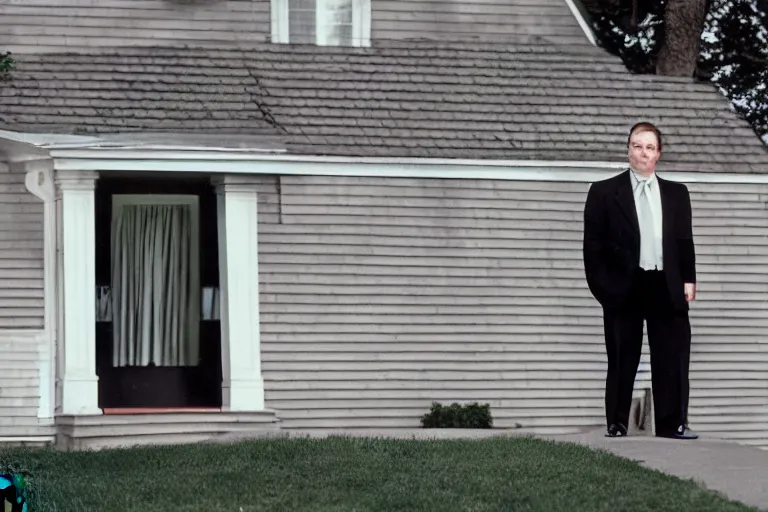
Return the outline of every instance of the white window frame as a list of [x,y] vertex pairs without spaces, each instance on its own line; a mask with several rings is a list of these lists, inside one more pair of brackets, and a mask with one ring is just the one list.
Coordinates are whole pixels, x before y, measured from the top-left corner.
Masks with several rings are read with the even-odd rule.
[[[371,0],[352,0],[353,19],[352,46],[367,47],[371,45]],[[289,43],[289,0],[271,0],[271,28],[272,42],[284,44]],[[328,45],[327,34],[324,29],[326,25],[323,18],[328,11],[324,8],[325,0],[316,0],[316,45]]]

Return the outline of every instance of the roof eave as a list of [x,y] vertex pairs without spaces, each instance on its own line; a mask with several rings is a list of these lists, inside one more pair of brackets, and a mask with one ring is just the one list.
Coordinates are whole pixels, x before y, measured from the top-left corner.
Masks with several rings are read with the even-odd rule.
[[44,150],[73,150],[104,149],[182,151],[212,151],[262,153],[285,153],[287,149],[280,139],[275,136],[231,134],[205,134],[158,132],[138,132],[97,135],[77,135],[57,133],[29,133],[0,130],[0,142],[19,144]]

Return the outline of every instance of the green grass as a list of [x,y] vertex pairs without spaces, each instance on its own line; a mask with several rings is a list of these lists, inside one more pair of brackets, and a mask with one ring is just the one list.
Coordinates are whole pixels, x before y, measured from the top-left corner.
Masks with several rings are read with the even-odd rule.
[[561,444],[530,438],[494,438],[483,440],[455,440],[433,441],[331,438],[327,439],[284,439],[253,441],[224,445],[194,445],[94,452],[65,452],[17,449],[0,451],[0,464],[12,463],[32,470],[30,484],[36,493],[37,511],[198,511],[310,511],[314,512],[363,511],[565,511],[569,512],[630,511],[745,511],[754,509],[725,499],[692,483],[640,467],[637,463],[578,445]]

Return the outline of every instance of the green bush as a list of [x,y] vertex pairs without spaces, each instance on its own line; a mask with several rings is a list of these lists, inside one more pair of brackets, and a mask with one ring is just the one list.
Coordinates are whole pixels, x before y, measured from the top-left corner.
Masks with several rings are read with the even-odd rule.
[[10,74],[15,64],[10,52],[0,52],[0,80],[6,80],[10,78]]
[[430,411],[422,417],[421,422],[423,428],[457,428],[480,429],[491,429],[493,422],[489,404],[481,405],[475,402],[467,405],[461,405],[455,402],[449,406],[445,406],[433,401]]

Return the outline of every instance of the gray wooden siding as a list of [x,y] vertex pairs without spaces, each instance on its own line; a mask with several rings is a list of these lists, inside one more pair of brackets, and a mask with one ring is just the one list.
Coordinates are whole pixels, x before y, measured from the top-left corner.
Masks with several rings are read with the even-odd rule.
[[[137,46],[179,44],[211,46],[256,41],[268,41],[270,37],[270,0],[206,0],[191,2],[163,0],[106,0],[96,3],[91,0],[23,0],[0,3],[0,48],[18,53],[68,51],[116,46]],[[536,36],[562,44],[585,45],[588,41],[564,0],[372,0],[371,38],[374,46],[377,40],[427,39],[457,41],[475,40],[504,41],[521,36]]]
[[51,427],[41,425],[38,419],[41,350],[44,309],[43,286],[43,202],[27,191],[24,184],[25,174],[11,168],[0,153],[0,438],[52,434]]
[[215,46],[227,43],[250,41],[265,41],[270,32],[270,0],[207,0],[191,2],[160,0],[107,0],[96,2],[89,0],[24,0],[22,1],[0,2],[0,48],[18,53],[68,51],[86,48],[94,49],[111,46],[138,46],[179,44]]
[[41,350],[43,341],[42,333],[22,333],[5,330],[0,330],[0,438],[10,438],[20,436],[54,435],[52,420],[41,421],[38,417],[40,393]]
[[430,39],[452,41],[473,40],[496,41],[501,42],[522,36],[537,36],[556,43],[581,45],[590,44],[568,6],[564,0],[372,0],[372,41],[388,39]]
[[[601,312],[585,286],[581,256],[582,210],[588,184],[577,183],[462,180],[310,177],[283,177],[266,181],[261,192],[260,248],[262,347],[267,406],[276,409],[286,428],[415,428],[432,401],[490,402],[498,427],[518,427],[525,432],[553,433],[602,426],[605,359]],[[691,185],[699,256],[700,292],[692,311],[693,333],[691,423],[699,432],[768,445],[768,359],[764,336],[768,321],[768,218],[764,207],[768,188],[726,185]]]
[[27,190],[24,183],[25,174],[11,169],[4,160],[0,160],[0,329],[42,329],[44,313],[43,226],[43,202]]
[[697,300],[691,311],[693,335],[691,385],[691,423],[700,431],[768,448],[768,342],[765,335],[768,324],[768,213],[766,209],[768,198],[768,185],[687,184],[692,196],[694,212],[694,234],[697,245],[697,266],[699,277]]

